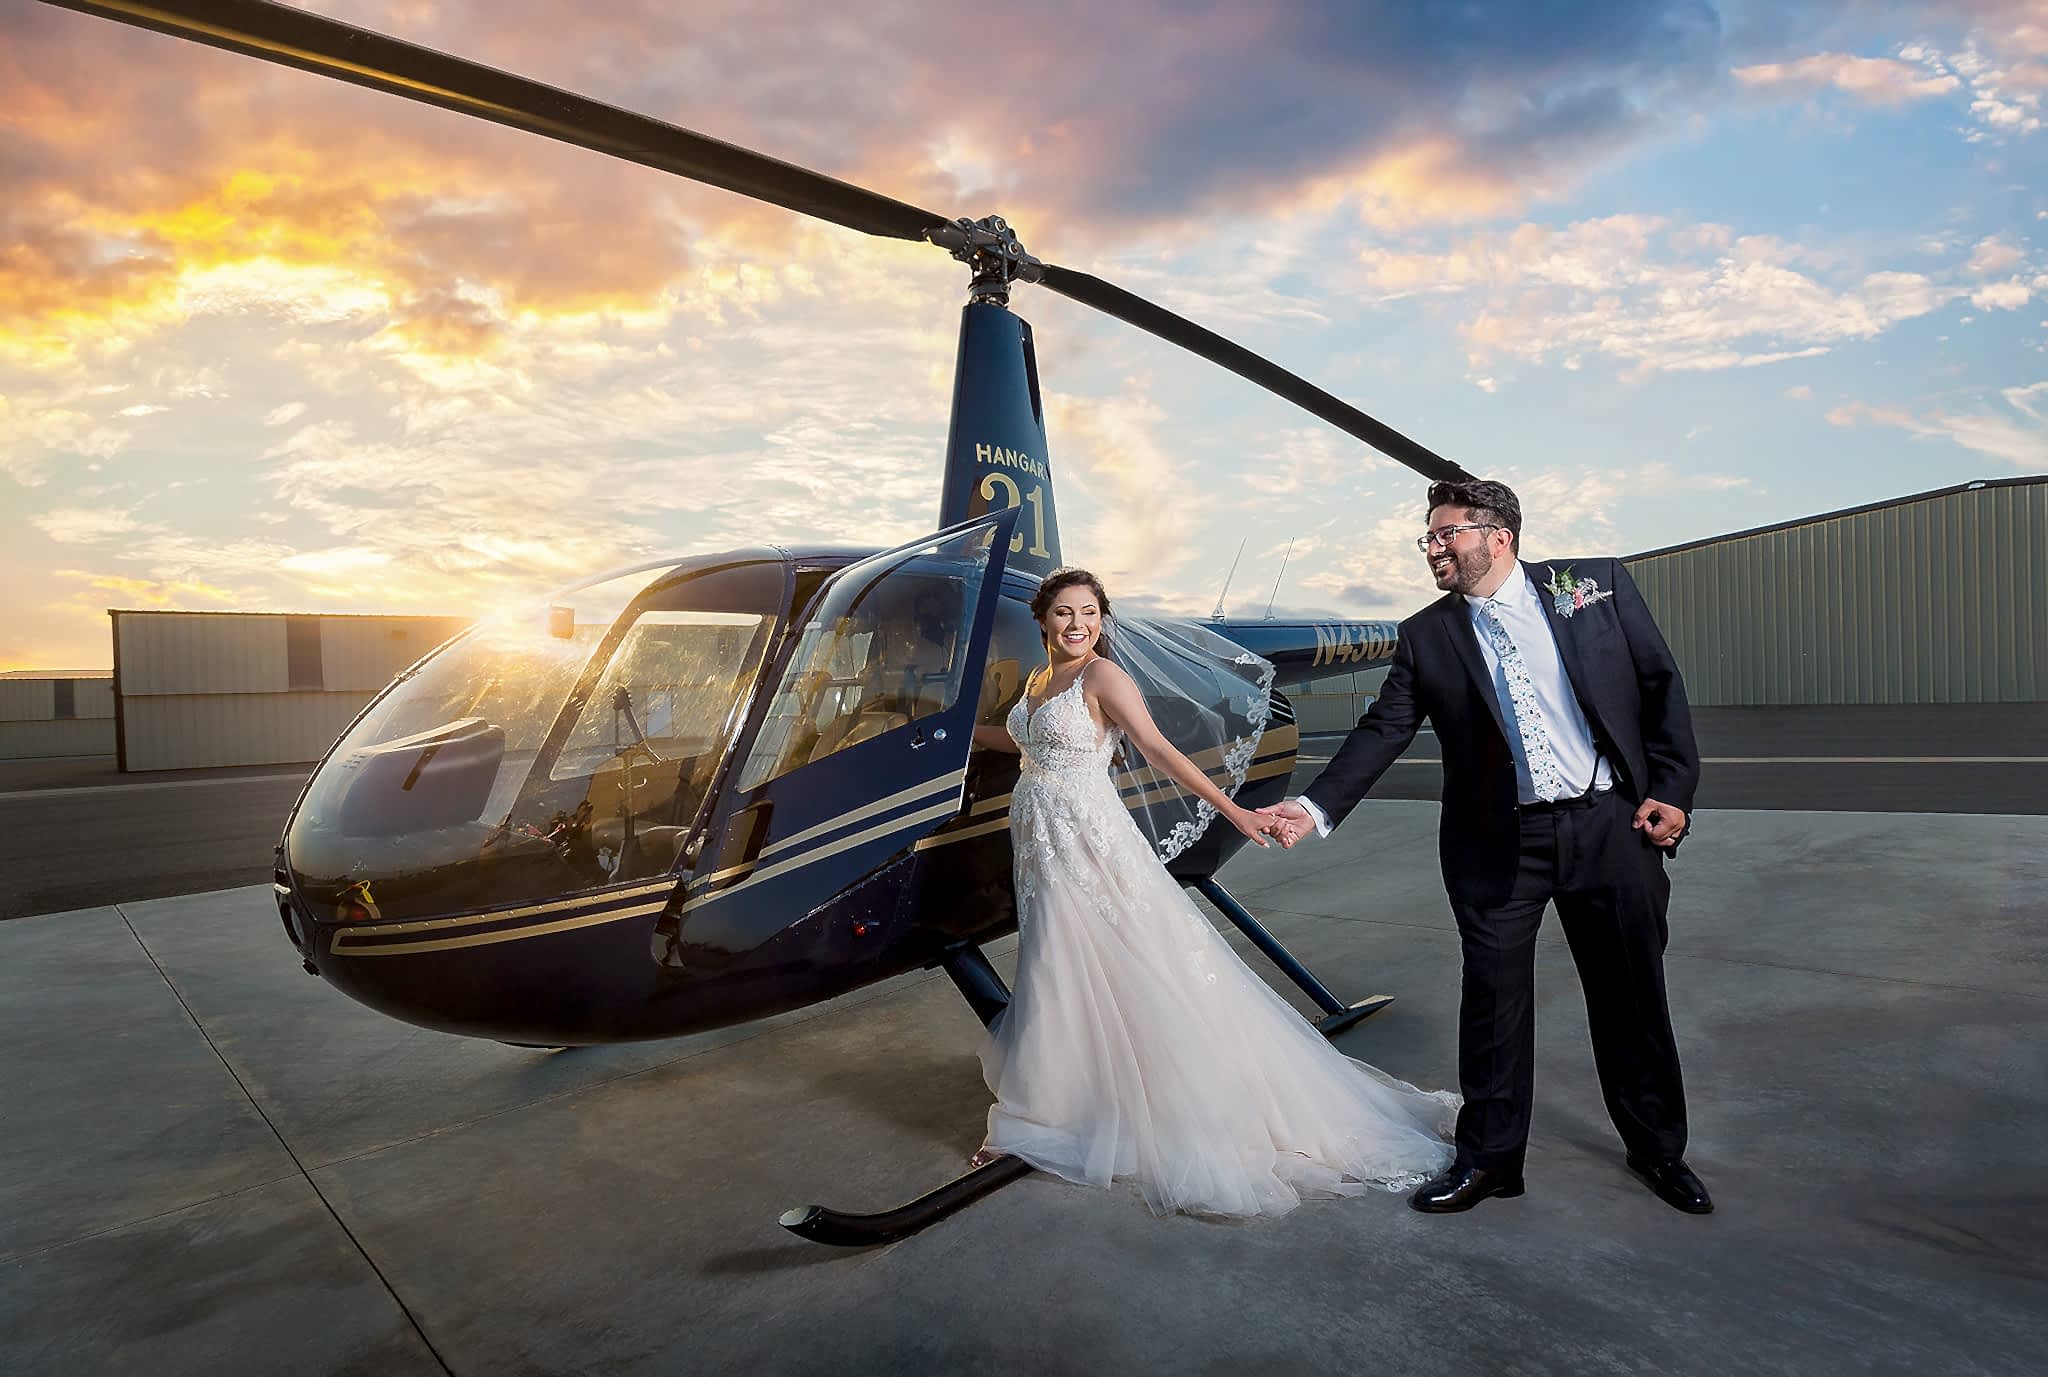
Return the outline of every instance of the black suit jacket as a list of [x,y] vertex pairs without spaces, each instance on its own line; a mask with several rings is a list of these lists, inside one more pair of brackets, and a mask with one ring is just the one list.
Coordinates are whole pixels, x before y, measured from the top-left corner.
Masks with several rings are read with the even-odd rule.
[[[1461,594],[1448,594],[1402,622],[1396,654],[1380,694],[1305,794],[1336,826],[1407,747],[1426,718],[1441,745],[1444,775],[1439,849],[1447,891],[1454,901],[1485,905],[1505,903],[1515,879],[1520,848],[1517,784],[1505,721]],[[1617,785],[1634,803],[1651,797],[1691,813],[1700,766],[1681,674],[1634,583],[1619,559],[1580,559],[1522,566],[1544,606],[1564,667],[1599,749],[1615,772]],[[1562,567],[1613,594],[1566,616],[1557,613],[1546,585]]]

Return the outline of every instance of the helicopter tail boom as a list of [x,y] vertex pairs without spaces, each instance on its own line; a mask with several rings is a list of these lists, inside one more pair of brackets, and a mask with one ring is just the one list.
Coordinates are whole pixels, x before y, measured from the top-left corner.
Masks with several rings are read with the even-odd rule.
[[1273,663],[1281,680],[1289,682],[1311,681],[1390,665],[1399,640],[1399,623],[1387,620],[1326,620],[1226,619],[1205,623],[1209,628]]

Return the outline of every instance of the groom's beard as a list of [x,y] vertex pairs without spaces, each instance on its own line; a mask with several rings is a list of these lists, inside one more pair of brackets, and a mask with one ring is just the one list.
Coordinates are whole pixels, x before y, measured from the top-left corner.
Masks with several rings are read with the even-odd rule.
[[1451,551],[1452,563],[1439,574],[1436,564],[1431,565],[1438,588],[1443,591],[1469,594],[1491,571],[1492,559],[1484,545],[1470,550]]

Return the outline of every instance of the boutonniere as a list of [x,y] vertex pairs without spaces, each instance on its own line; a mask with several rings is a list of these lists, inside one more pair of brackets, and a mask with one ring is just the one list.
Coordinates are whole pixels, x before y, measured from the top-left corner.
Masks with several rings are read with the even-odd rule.
[[1578,611],[1594,603],[1613,596],[1612,590],[1601,590],[1593,578],[1575,579],[1571,566],[1553,571],[1546,588],[1552,596],[1553,609],[1557,614],[1569,619]]

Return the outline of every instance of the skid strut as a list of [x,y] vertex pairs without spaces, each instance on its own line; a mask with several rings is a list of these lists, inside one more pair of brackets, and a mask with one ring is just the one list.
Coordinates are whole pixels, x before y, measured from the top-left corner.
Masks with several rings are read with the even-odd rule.
[[1314,1021],[1314,1026],[1327,1038],[1333,1038],[1393,1003],[1392,995],[1374,995],[1347,1005],[1338,999],[1297,959],[1264,926],[1213,878],[1203,878],[1192,885],[1325,1012],[1323,1017]]
[[[874,1246],[902,1239],[962,1209],[998,1189],[1033,1173],[1034,1168],[1020,1158],[1004,1157],[970,1171],[943,1186],[894,1209],[870,1214],[844,1213],[814,1204],[787,1210],[777,1221],[792,1233],[815,1243],[843,1247]],[[1327,1013],[1313,1025],[1329,1039],[1391,1004],[1393,996],[1373,996],[1348,1006],[1339,1001],[1241,905],[1213,880],[1202,880],[1195,886]],[[949,952],[942,965],[985,1026],[1009,1004],[1009,991],[977,946],[964,944]]]

